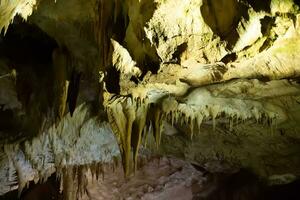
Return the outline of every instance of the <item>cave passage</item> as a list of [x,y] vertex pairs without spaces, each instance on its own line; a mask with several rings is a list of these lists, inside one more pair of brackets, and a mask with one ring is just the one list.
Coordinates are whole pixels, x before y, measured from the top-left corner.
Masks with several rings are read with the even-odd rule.
[[[49,112],[51,106],[53,101],[53,76],[52,53],[54,49],[58,46],[55,40],[49,36],[35,25],[26,22],[19,17],[16,17],[5,35],[6,36],[0,35],[0,58],[10,69],[8,70],[16,70],[16,89],[18,101],[21,103],[21,109],[18,113],[11,110],[0,110],[0,126],[1,138],[6,138],[6,140],[14,135],[15,136],[22,131],[26,134],[31,135],[35,135],[40,126],[41,121],[45,114]],[[26,118],[21,113],[26,113]],[[10,135],[7,137],[7,132]]]

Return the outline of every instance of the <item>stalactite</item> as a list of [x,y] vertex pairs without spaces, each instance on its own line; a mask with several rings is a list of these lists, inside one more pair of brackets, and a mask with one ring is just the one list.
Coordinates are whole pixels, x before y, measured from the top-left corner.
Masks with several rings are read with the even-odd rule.
[[159,108],[155,108],[153,112],[154,112],[154,115],[152,120],[153,126],[153,132],[157,147],[160,145],[161,136],[161,132],[162,116],[161,110]]
[[133,154],[134,170],[138,169],[137,168],[138,158],[138,152],[141,144],[142,136],[143,131],[146,123],[147,109],[147,105],[138,103],[136,117],[135,122],[134,120],[131,142],[132,143],[131,145],[133,149]]
[[229,131],[233,131],[233,119],[231,115],[229,118]]
[[213,105],[215,106],[212,106],[210,110],[210,114],[212,118],[213,124],[213,131],[217,130],[216,129],[216,117],[218,116],[219,112],[219,110],[221,110],[219,106],[217,105]]
[[93,180],[95,177],[96,179],[96,162],[93,162],[93,163],[89,165],[89,169],[92,175]]
[[18,184],[18,179],[17,175],[16,170],[12,161],[8,154],[5,151],[2,146],[1,149],[4,152],[0,152],[0,179],[1,183],[0,188],[0,195],[2,195],[11,190],[12,187],[13,189],[13,186]]
[[196,120],[197,122],[198,132],[200,135],[201,123],[202,125],[203,116],[200,114],[198,114]]
[[37,3],[36,0],[12,0],[14,1],[8,0],[2,0],[0,6],[1,19],[0,20],[0,34],[4,28],[4,34],[6,33],[9,25],[13,20],[16,15],[20,15],[24,20],[27,20],[27,17],[31,15]]
[[[299,38],[293,33],[291,38],[288,34],[276,41],[273,46],[266,51],[250,59],[245,57],[246,62],[228,63],[229,64],[216,63],[205,66],[201,65],[194,68],[189,65],[185,68],[179,63],[179,68],[184,68],[182,72],[178,70],[176,75],[172,74],[175,78],[170,80],[167,73],[163,75],[164,69],[143,82],[147,88],[147,82],[157,78],[158,82],[161,77],[166,78],[166,82],[176,82],[174,88],[153,84],[140,95],[133,94],[134,98],[128,96],[116,98],[116,100],[107,104],[107,114],[119,144],[126,176],[133,169],[137,168],[139,148],[149,131],[153,133],[157,146],[159,146],[161,138],[162,121],[166,120],[173,125],[179,125],[190,128],[185,132],[190,132],[192,139],[196,126],[199,132],[203,122],[212,120],[212,127],[215,132],[218,118],[224,118],[229,121],[229,130],[233,132],[234,126],[249,120],[254,120],[258,123],[271,126],[271,134],[275,134],[273,128],[279,122],[287,119],[283,109],[268,100],[269,96],[274,97],[274,92],[264,96],[268,92],[266,88],[261,89],[264,94],[250,93],[236,97],[233,95],[244,93],[240,91],[234,92],[220,84],[216,87],[210,87],[209,84],[226,81],[235,78],[259,78],[264,77],[272,79],[278,79],[297,76],[300,74],[298,65]],[[68,86],[67,73],[68,59],[64,52],[54,51],[55,91],[56,96],[54,102],[59,120],[57,127],[51,127],[49,131],[49,137],[40,138],[31,142],[25,142],[25,152],[26,159],[38,172],[38,180],[42,182],[48,178],[50,172],[42,171],[46,166],[43,162],[48,163],[52,162],[46,155],[39,156],[34,148],[40,145],[39,151],[45,154],[50,154],[53,159],[53,164],[58,171],[62,170],[60,176],[64,185],[66,197],[70,199],[82,194],[84,190],[85,180],[84,175],[86,168],[90,169],[92,176],[98,179],[100,175],[104,176],[103,162],[97,162],[92,159],[83,159],[79,162],[94,162],[86,166],[74,164],[74,157],[71,147],[77,145],[77,140],[81,135],[81,129],[87,119],[86,113],[74,120],[64,118],[66,97],[67,97]],[[168,7],[164,7],[164,1],[158,3],[153,9],[153,18],[147,20],[147,27],[141,27],[141,37],[148,38],[163,61],[169,61],[168,57],[172,55],[178,45],[168,43],[170,39],[183,44],[184,40],[180,41],[180,37],[185,34],[193,42],[197,33],[206,41],[210,41],[214,35],[206,25],[196,21],[202,18],[198,3],[192,6],[187,0],[184,5],[193,7],[185,13],[193,12],[197,16],[193,23],[191,32],[186,32],[190,27],[180,15],[174,17],[166,13]],[[112,27],[117,23],[119,14],[123,11],[123,2],[119,0],[108,1],[102,0],[97,0],[96,13],[94,24],[95,40],[99,51],[100,67],[103,72],[113,62],[122,74],[131,74],[139,76],[141,72],[136,66],[136,62],[131,59],[128,51],[113,39]],[[9,22],[13,18],[12,14],[20,13],[25,16],[30,15],[36,0],[16,0],[30,10],[18,9],[12,6],[12,1],[5,0],[1,3],[0,12],[8,5],[19,12],[4,12],[3,19],[8,17],[9,21],[0,19],[0,31],[4,26],[5,32]],[[250,27],[260,27],[253,32],[260,32],[254,35],[248,34],[238,42],[234,49],[239,51],[252,43],[252,37],[261,37],[260,22],[265,13],[261,12],[254,18],[257,22]],[[20,191],[29,183],[22,170],[20,164],[14,155],[18,149],[6,150],[13,153],[7,153],[11,163],[18,174]],[[159,17],[164,18],[170,16],[171,25],[179,25],[169,34],[170,25],[161,23]],[[187,84],[188,92],[178,95],[180,88],[178,79]],[[145,100],[153,90],[151,105]],[[223,51],[224,43],[217,42],[217,47]],[[70,108],[71,114],[75,108],[76,100]],[[203,27],[203,33],[196,32],[199,27]],[[218,55],[213,59],[206,59],[216,61],[222,55]],[[221,89],[228,90],[223,93],[217,94]],[[143,40],[143,50],[148,50]],[[44,153],[49,147],[52,152]],[[63,141],[63,134],[69,135]],[[131,15],[131,21],[132,22],[136,19]],[[143,28],[147,36],[143,36]],[[198,88],[188,88],[193,85]],[[165,5],[171,5],[172,1]],[[155,97],[155,91],[159,94]],[[188,57],[190,52],[186,51]],[[76,111],[73,116],[76,118]],[[164,45],[162,49],[158,47]],[[206,57],[205,52],[202,57]],[[69,125],[69,129],[64,128]]]
[[[118,140],[122,158],[124,170],[127,176],[132,169],[132,158],[135,168],[136,167],[140,136],[143,131],[145,135],[151,132],[154,136],[156,145],[159,146],[161,137],[162,121],[166,121],[173,125],[177,125],[190,128],[186,133],[190,133],[190,137],[193,138],[195,126],[200,134],[202,122],[212,121],[212,128],[215,132],[218,119],[228,119],[229,125],[229,131],[232,132],[234,127],[251,120],[266,126],[272,125],[275,121],[279,122],[283,122],[287,120],[287,115],[284,109],[268,98],[271,95],[264,91],[269,91],[273,86],[264,84],[257,81],[249,81],[245,80],[238,83],[243,88],[249,91],[249,96],[235,96],[231,94],[240,94],[236,87],[231,87],[231,82],[227,85],[216,85],[193,88],[180,95],[169,93],[166,85],[158,85],[152,90],[146,90],[142,92],[139,87],[134,94],[134,98],[130,96],[119,96],[105,103],[107,110],[109,121]],[[144,120],[144,115],[139,113],[146,104],[147,118]],[[259,100],[253,97],[253,92],[260,94],[265,101]],[[296,92],[291,88],[284,88],[292,93]],[[260,89],[254,92],[252,86]],[[146,137],[144,137],[144,145],[146,145]],[[281,85],[275,82],[274,86]],[[147,98],[147,102],[142,100]]]
[[[7,181],[8,187],[14,188],[17,180],[20,193],[33,179],[35,183],[44,183],[56,170],[57,179],[61,179],[61,189],[64,193],[65,197],[71,199],[75,199],[84,193],[86,184],[85,174],[88,168],[91,168],[91,172],[96,176],[104,176],[104,171],[103,164],[112,161],[114,156],[116,163],[120,152],[117,147],[116,141],[112,135],[111,129],[107,123],[99,123],[98,118],[90,118],[90,108],[85,105],[81,105],[75,109],[73,117],[66,115],[58,124],[54,124],[49,128],[45,127],[41,134],[35,137],[30,141],[26,141],[23,146],[14,145],[7,145],[4,152],[10,166],[5,174],[12,174],[8,176],[12,178],[16,175],[15,179]],[[89,145],[97,146],[97,149],[90,150]],[[89,153],[83,158],[81,153]],[[8,188],[6,191],[12,190]],[[78,165],[78,162],[83,164]],[[1,171],[1,162],[0,169]]]
[[67,103],[68,89],[69,84],[67,70],[68,72],[68,68],[69,60],[68,54],[65,49],[56,49],[53,53],[53,61],[55,77],[54,88],[55,99],[54,100],[54,108],[56,116],[58,120],[61,120],[65,112],[66,104]]
[[136,76],[140,76],[141,74],[141,70],[136,66],[136,62],[132,60],[132,59],[128,51],[123,47],[116,41],[112,39],[111,38],[111,43],[114,49],[112,55],[112,62],[119,71],[123,74]]
[[10,162],[12,163],[16,171],[17,176],[18,180],[18,197],[20,197],[22,192],[24,188],[28,185],[29,181],[27,178],[26,171],[25,173],[22,169],[22,164],[18,159],[19,150],[19,146],[17,144],[16,146],[10,145],[5,145],[4,147],[4,151],[8,157]]
[[189,118],[191,119],[189,125],[190,125],[190,129],[191,137],[190,137],[192,141],[194,133],[194,129],[195,119],[193,118]]
[[[98,179],[100,177],[102,180],[103,182],[105,178],[105,165],[103,163],[99,163],[98,166]],[[106,164],[110,166],[112,164],[110,163],[108,164]]]
[[100,62],[100,70],[105,70],[105,68],[109,66],[110,46],[110,39],[112,36],[112,31],[113,25],[117,15],[120,10],[119,0],[115,0],[107,2],[108,1],[102,0],[97,0],[97,3],[95,13],[94,30],[95,40],[99,50],[101,59]]
[[[119,144],[120,150],[122,156],[122,160],[124,169],[126,175],[128,175],[129,171],[130,157],[131,153],[130,148],[130,143],[131,141],[130,136],[132,135],[126,135],[129,133],[130,134],[131,129],[127,129],[131,127],[128,117],[125,109],[127,109],[122,105],[126,106],[126,103],[123,102],[127,100],[122,99],[120,103],[115,101],[107,108],[108,118],[113,130],[116,135]],[[130,107],[127,108],[130,109]],[[127,105],[130,106],[132,105]]]
[[79,165],[81,166],[65,166],[62,170],[61,180],[63,185],[62,190],[63,188],[63,191],[64,199],[68,200],[79,199],[84,194],[85,194],[87,184],[86,173],[87,166],[83,165]]
[[74,170],[72,169],[75,168],[71,166],[67,166],[63,168],[62,180],[60,181],[63,181],[63,193],[64,199],[68,200],[72,200],[76,198],[76,192],[74,190],[77,184],[75,179],[74,178],[76,174],[74,174]]
[[[107,110],[109,121],[112,126],[113,130],[117,137],[122,157],[123,167],[124,167],[125,175],[128,176],[132,168],[137,169],[137,162],[138,152],[142,139],[142,133],[144,129],[146,123],[147,111],[147,105],[134,100],[129,97],[121,99],[116,100],[106,108]],[[133,159],[134,166],[131,166],[131,159]],[[130,151],[132,147],[133,151]]]
[[84,196],[86,185],[87,187],[86,173],[86,171],[85,166],[78,166],[77,173],[78,181],[77,198],[78,200],[80,196],[81,198],[83,194]]

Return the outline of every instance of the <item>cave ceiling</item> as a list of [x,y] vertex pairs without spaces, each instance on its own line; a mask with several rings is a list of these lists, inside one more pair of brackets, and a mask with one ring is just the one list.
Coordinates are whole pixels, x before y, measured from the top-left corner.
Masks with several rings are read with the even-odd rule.
[[29,181],[42,181],[55,172],[62,178],[66,199],[74,199],[83,189],[83,173],[89,169],[96,174],[103,173],[101,165],[122,162],[126,177],[136,170],[142,148],[159,154],[173,156],[202,166],[211,171],[218,171],[215,162],[227,167],[248,168],[263,178],[278,184],[288,182],[300,176],[300,6],[299,1],[287,0],[115,0],[108,1],[102,0],[0,0],[0,152],[0,195],[18,187],[20,193]]

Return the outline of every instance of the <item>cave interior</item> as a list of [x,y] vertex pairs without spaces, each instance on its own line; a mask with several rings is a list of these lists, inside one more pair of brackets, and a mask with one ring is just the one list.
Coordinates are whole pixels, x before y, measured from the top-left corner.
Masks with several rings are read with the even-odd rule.
[[70,200],[107,199],[124,199],[233,200],[251,200],[255,199],[292,200],[300,199],[300,4],[297,0],[92,0],[0,0],[0,200],[15,199],[33,200],[62,199]]

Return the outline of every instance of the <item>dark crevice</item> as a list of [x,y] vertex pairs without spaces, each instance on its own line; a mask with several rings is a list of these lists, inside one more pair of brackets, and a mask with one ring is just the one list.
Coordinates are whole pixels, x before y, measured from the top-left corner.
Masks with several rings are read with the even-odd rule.
[[6,195],[0,196],[0,200],[14,200],[18,199],[23,200],[63,200],[62,195],[60,192],[60,184],[56,177],[56,174],[52,174],[44,183],[39,183],[35,184],[32,180],[29,184],[29,187],[23,190],[21,194],[20,198],[18,198],[18,190],[14,190],[5,194]]
[[267,198],[265,199],[276,200],[286,200],[284,199],[292,200],[296,200],[300,199],[300,195],[299,191],[300,185],[300,180],[296,180],[292,182],[287,184],[281,185],[275,185],[267,188]]
[[[0,44],[0,55],[8,58],[18,66],[18,64],[47,64],[51,63],[52,57],[51,58],[53,49],[57,47],[56,41],[50,37],[38,27],[36,25],[27,23],[22,19],[20,17],[16,16],[13,24],[11,24],[5,36],[2,35],[2,40]],[[39,67],[35,67],[35,71],[42,74],[44,69]]]
[[22,138],[22,135],[20,134],[21,128],[21,122],[20,120],[14,111],[14,110],[9,109],[3,110],[1,108],[0,113],[0,139],[1,143],[9,142],[13,142]]
[[257,78],[258,80],[265,83],[271,81],[270,77],[266,76],[261,76]]
[[237,59],[237,54],[235,53],[231,53],[226,55],[221,59],[221,63],[222,62],[226,64],[234,61]]
[[[260,20],[261,24],[261,33],[265,36],[269,36],[271,32],[272,27],[275,25],[275,18],[267,16],[264,17],[264,18]],[[273,38],[268,37],[261,47],[260,46],[259,52],[261,52],[269,48],[273,43],[275,39],[276,38],[271,39]]]
[[133,76],[130,78],[130,81],[135,82],[133,83],[137,84],[139,83],[139,79]]
[[68,92],[67,98],[67,102],[70,114],[72,116],[74,111],[75,111],[77,100],[79,92],[79,88],[81,76],[82,73],[77,71],[73,70],[71,74],[71,77],[69,81]]
[[271,48],[271,46],[275,40],[276,39],[273,39],[267,38],[259,49],[259,52],[261,52],[269,48],[270,46]]
[[120,77],[120,72],[114,67],[109,67],[106,72],[107,74],[104,80],[106,87],[107,91],[111,93],[118,94],[120,94],[120,83],[119,85]]
[[270,9],[271,0],[246,0],[246,2],[250,4],[253,9],[257,12],[264,11],[268,12],[272,11]]
[[177,47],[176,51],[174,52],[172,56],[172,60],[173,60],[178,63],[182,62],[181,61],[181,57],[182,53],[184,53],[187,49],[188,46],[186,42],[178,46]]
[[[0,59],[3,59],[7,61],[9,67],[16,70],[16,88],[18,99],[21,103],[24,114],[16,116],[11,118],[12,122],[10,122],[18,127],[17,122],[21,121],[22,125],[21,125],[23,132],[29,135],[33,135],[37,133],[40,127],[42,119],[49,111],[52,105],[54,95],[53,90],[53,76],[52,53],[54,49],[58,46],[55,40],[49,36],[38,27],[32,24],[25,22],[17,16],[14,20],[14,24],[11,24],[5,36],[1,36],[0,45]],[[12,131],[22,131],[18,128],[12,128]]]
[[[151,0],[146,0],[138,2],[140,3],[139,7],[140,7],[139,11],[142,16],[143,14],[143,17],[139,23],[137,24],[130,24],[133,26],[134,30],[135,37],[137,38],[140,44],[137,45],[143,45],[143,48],[148,49],[144,52],[144,56],[140,57],[134,54],[132,49],[128,48],[127,49],[127,44],[125,42],[120,44],[126,48],[132,57],[133,60],[137,62],[137,66],[141,67],[142,75],[138,78],[141,80],[143,79],[144,75],[146,75],[149,70],[152,74],[156,74],[158,72],[160,65],[160,59],[158,55],[154,46],[152,46],[149,40],[146,36],[144,29],[144,27],[146,27],[149,25],[147,24],[152,17],[155,10],[157,6],[157,3]],[[158,42],[158,35],[157,37],[153,37],[153,40],[157,42],[156,45]],[[141,51],[143,51],[142,48]]]
[[153,74],[157,74],[158,71],[160,67],[160,61],[157,55],[157,59],[154,59],[147,54],[146,54],[142,64],[141,66],[144,66],[143,70],[142,68],[142,73],[141,77],[139,77],[140,80],[144,78],[143,77],[147,74],[146,73],[150,71]]
[[272,27],[275,23],[275,18],[267,16],[266,16],[260,20],[261,24],[261,33],[264,35],[269,35],[270,31]]
[[[238,40],[239,39],[239,35],[237,31],[237,28],[238,24],[242,18],[246,20],[246,21],[249,20],[249,16],[248,12],[249,6],[247,3],[239,2],[233,0],[231,1],[236,8],[237,9],[234,9],[236,13],[235,14],[231,16],[227,16],[227,15],[223,13],[219,13],[218,10],[226,10],[225,6],[227,4],[223,4],[224,8],[220,8],[221,4],[220,3],[219,5],[217,1],[209,0],[203,0],[203,4],[200,8],[200,10],[204,19],[205,23],[211,28],[211,30],[223,40],[227,41],[227,49],[232,49]],[[223,25],[224,21],[223,20],[227,17],[231,20],[230,23],[228,21],[226,26]]]
[[[252,173],[251,170],[241,169],[237,172],[232,174],[224,173],[214,173],[208,174],[209,182],[212,182],[212,188],[208,195],[203,199],[208,200],[255,200],[292,200],[296,200],[300,199],[299,189],[300,184],[300,180],[297,180],[288,184],[270,186],[264,181],[258,178],[258,176]],[[209,190],[210,188],[205,189]]]
[[116,18],[116,20],[112,28],[113,35],[112,37],[121,44],[124,42],[124,39],[126,35],[126,31],[128,26],[129,18],[128,14],[124,15],[123,12],[119,12]]

